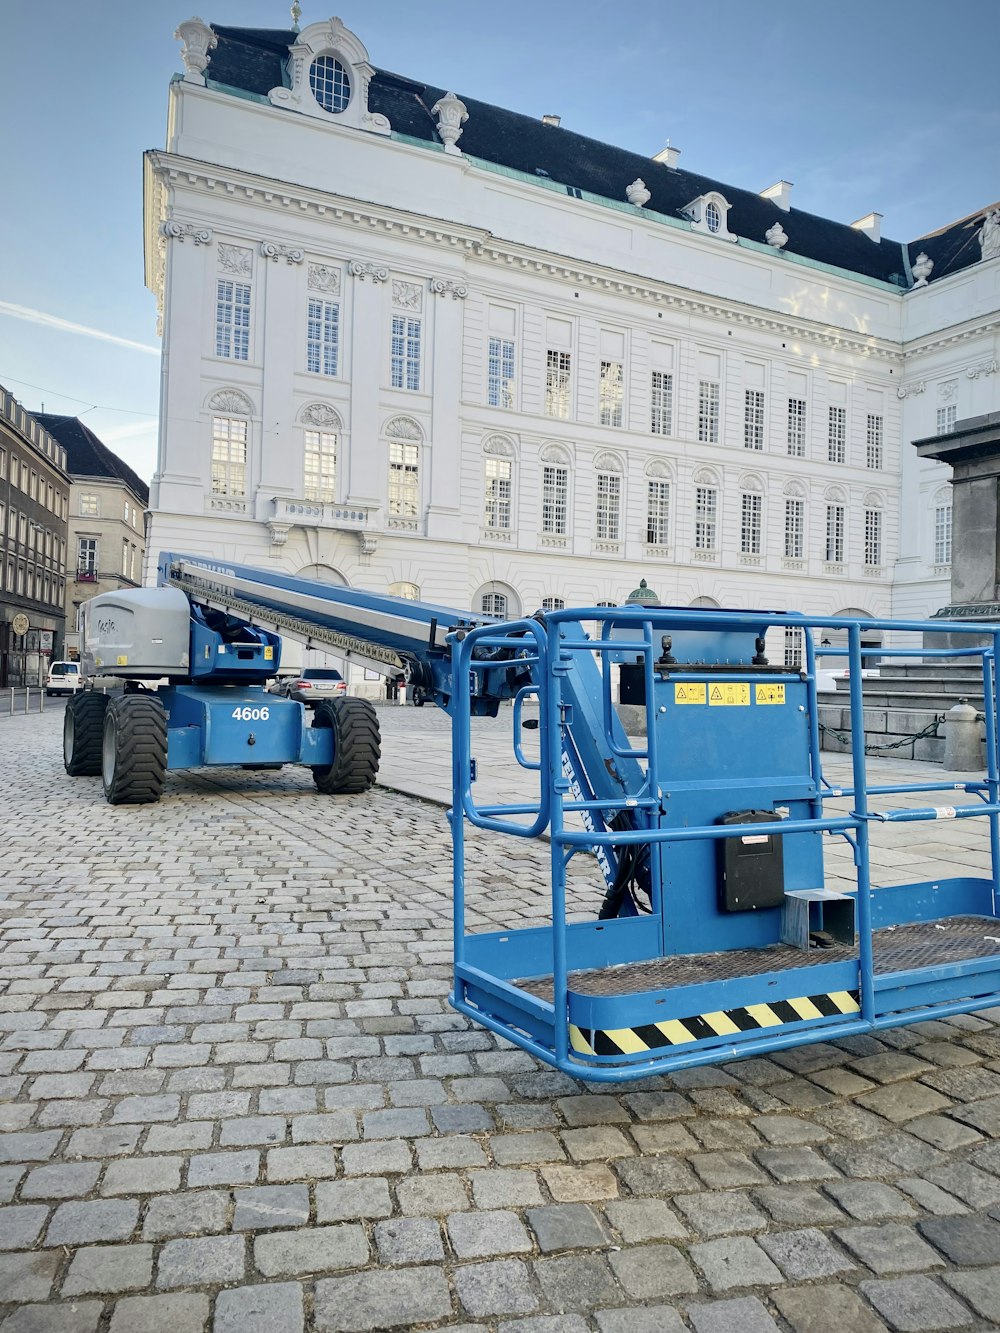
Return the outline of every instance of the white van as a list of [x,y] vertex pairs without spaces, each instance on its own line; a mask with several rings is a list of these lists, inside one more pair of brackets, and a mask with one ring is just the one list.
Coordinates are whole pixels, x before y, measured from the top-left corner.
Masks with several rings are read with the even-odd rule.
[[46,682],[45,692],[47,697],[57,694],[73,694],[81,688],[82,680],[80,662],[62,660],[52,662],[49,667]]

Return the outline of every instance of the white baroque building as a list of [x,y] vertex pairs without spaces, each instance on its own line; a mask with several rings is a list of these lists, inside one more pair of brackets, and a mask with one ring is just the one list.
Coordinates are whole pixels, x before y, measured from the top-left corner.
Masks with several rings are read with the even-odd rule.
[[664,603],[799,608],[819,614],[926,615],[949,600],[950,469],[917,458],[910,442],[999,407],[1000,251],[996,212],[985,211],[907,245],[882,238],[878,213],[848,226],[793,208],[787,181],[755,193],[682,170],[671,147],[649,159],[576,135],[551,116],[533,119],[373,68],[362,42],[335,18],[294,32],[211,27],[194,18],[179,27],[185,71],[170,84],[167,149],[145,155],[146,279],[160,306],[164,347],[160,438],[148,551],[184,550],[511,616],[545,607],[619,602],[644,576]]

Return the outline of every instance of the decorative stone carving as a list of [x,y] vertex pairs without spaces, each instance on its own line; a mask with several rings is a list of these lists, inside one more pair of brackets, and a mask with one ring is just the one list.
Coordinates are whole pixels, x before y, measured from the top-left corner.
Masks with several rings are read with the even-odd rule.
[[170,220],[160,223],[160,234],[167,239],[175,239],[183,242],[187,236],[191,238],[196,246],[210,243],[213,233],[211,229],[202,227],[191,223],[185,223],[175,220]]
[[409,310],[418,311],[421,307],[421,288],[415,284],[395,279],[392,283],[392,301],[394,306]]
[[263,258],[276,262],[283,257],[288,264],[301,264],[304,259],[304,252],[299,248],[287,246],[275,242],[261,241],[259,248],[260,253]]
[[242,277],[252,277],[252,250],[229,244],[220,243],[218,247],[218,267],[224,271]]
[[423,434],[418,424],[410,418],[401,416],[392,419],[385,428],[385,435],[390,438],[410,441],[421,442],[423,438]]
[[341,286],[341,268],[317,263],[308,263],[308,289],[319,291],[332,295],[339,295]]
[[209,52],[217,46],[217,38],[211,27],[198,17],[194,17],[178,25],[174,37],[183,43],[181,55],[185,66],[184,81],[205,85],[204,72],[209,62]]
[[208,406],[212,410],[218,411],[231,416],[240,415],[253,416],[253,404],[249,397],[237,389],[226,389],[215,392],[209,400]]
[[914,289],[920,288],[927,285],[929,276],[934,266],[934,262],[922,251],[912,266],[912,272],[915,278]]
[[897,398],[902,400],[911,395],[924,393],[926,386],[925,381],[921,380],[909,385],[902,385],[897,388]]
[[773,248],[780,251],[788,242],[788,237],[782,227],[780,222],[775,222],[765,233],[765,242]]
[[495,456],[511,458],[515,457],[516,451],[511,441],[502,435],[494,435],[487,438],[483,446],[484,453]]
[[325,403],[317,402],[305,407],[299,415],[300,422],[311,424],[324,429],[342,429],[341,418],[334,408]]
[[1000,367],[1000,364],[996,358],[990,358],[982,361],[967,368],[966,373],[967,377],[974,380],[981,376],[990,375],[996,373]]
[[387,281],[389,276],[389,272],[387,267],[368,262],[355,260],[350,262],[349,271],[352,276],[362,281],[369,277],[375,283]]
[[642,207],[648,202],[651,197],[651,193],[641,178],[638,178],[626,188],[626,197],[629,203],[638,207]]
[[979,234],[979,240],[982,252],[981,256],[984,261],[993,258],[1000,257],[1000,209],[994,208],[985,215]]
[[[343,126],[388,135],[391,131],[390,121],[384,115],[370,111],[368,104],[369,86],[374,73],[366,48],[357,36],[348,30],[338,17],[308,25],[299,35],[297,42],[289,48],[289,88],[282,85],[269,90],[268,99],[272,104]],[[328,111],[317,102],[311,86],[309,74],[313,61],[320,56],[329,56],[338,60],[344,68],[350,85],[350,94],[346,105],[338,111]]]
[[449,92],[435,103],[431,110],[431,114],[438,117],[437,131],[444,145],[446,154],[461,155],[461,150],[457,148],[457,142],[464,132],[462,127],[469,117],[465,104],[453,93]]
[[938,385],[938,397],[942,403],[948,403],[952,401],[957,397],[958,385],[958,380],[951,380]]
[[286,544],[290,526],[274,522],[275,521],[268,519],[267,524],[270,531],[270,540],[272,545],[280,547]]
[[430,279],[430,291],[436,295],[443,296],[450,294],[453,299],[465,299],[468,294],[468,285],[464,282],[458,280],[435,278]]
[[358,532],[357,534],[360,556],[371,556],[376,552],[378,544],[377,534],[365,532]]

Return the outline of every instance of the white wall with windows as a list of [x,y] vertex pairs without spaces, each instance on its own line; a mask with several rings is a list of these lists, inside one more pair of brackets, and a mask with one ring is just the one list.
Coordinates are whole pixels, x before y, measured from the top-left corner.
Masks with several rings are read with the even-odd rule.
[[[159,458],[152,488],[150,554],[173,548],[285,569],[327,568],[348,583],[502,615],[530,613],[542,605],[619,603],[643,576],[665,602],[787,606],[827,615],[850,605],[872,615],[929,613],[948,599],[950,508],[946,468],[918,461],[909,442],[997,404],[1000,375],[968,369],[997,355],[998,260],[913,292],[732,244],[714,196],[683,229],[502,176],[458,152],[430,151],[357,117],[348,55],[337,69],[312,63],[316,78],[281,106],[232,96],[188,78],[171,83],[168,148],[146,155],[147,278],[161,305],[165,356]],[[297,98],[312,98],[324,114],[296,114]]]

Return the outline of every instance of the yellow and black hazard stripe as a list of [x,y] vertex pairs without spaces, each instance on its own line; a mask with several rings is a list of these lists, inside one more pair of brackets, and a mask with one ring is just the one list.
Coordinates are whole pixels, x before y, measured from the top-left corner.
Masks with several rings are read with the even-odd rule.
[[851,1015],[860,1012],[859,992],[842,990],[834,992],[755,1004],[627,1028],[606,1030],[584,1028],[571,1024],[569,1030],[572,1049],[578,1053],[602,1056],[628,1055],[744,1033],[825,1018]]

